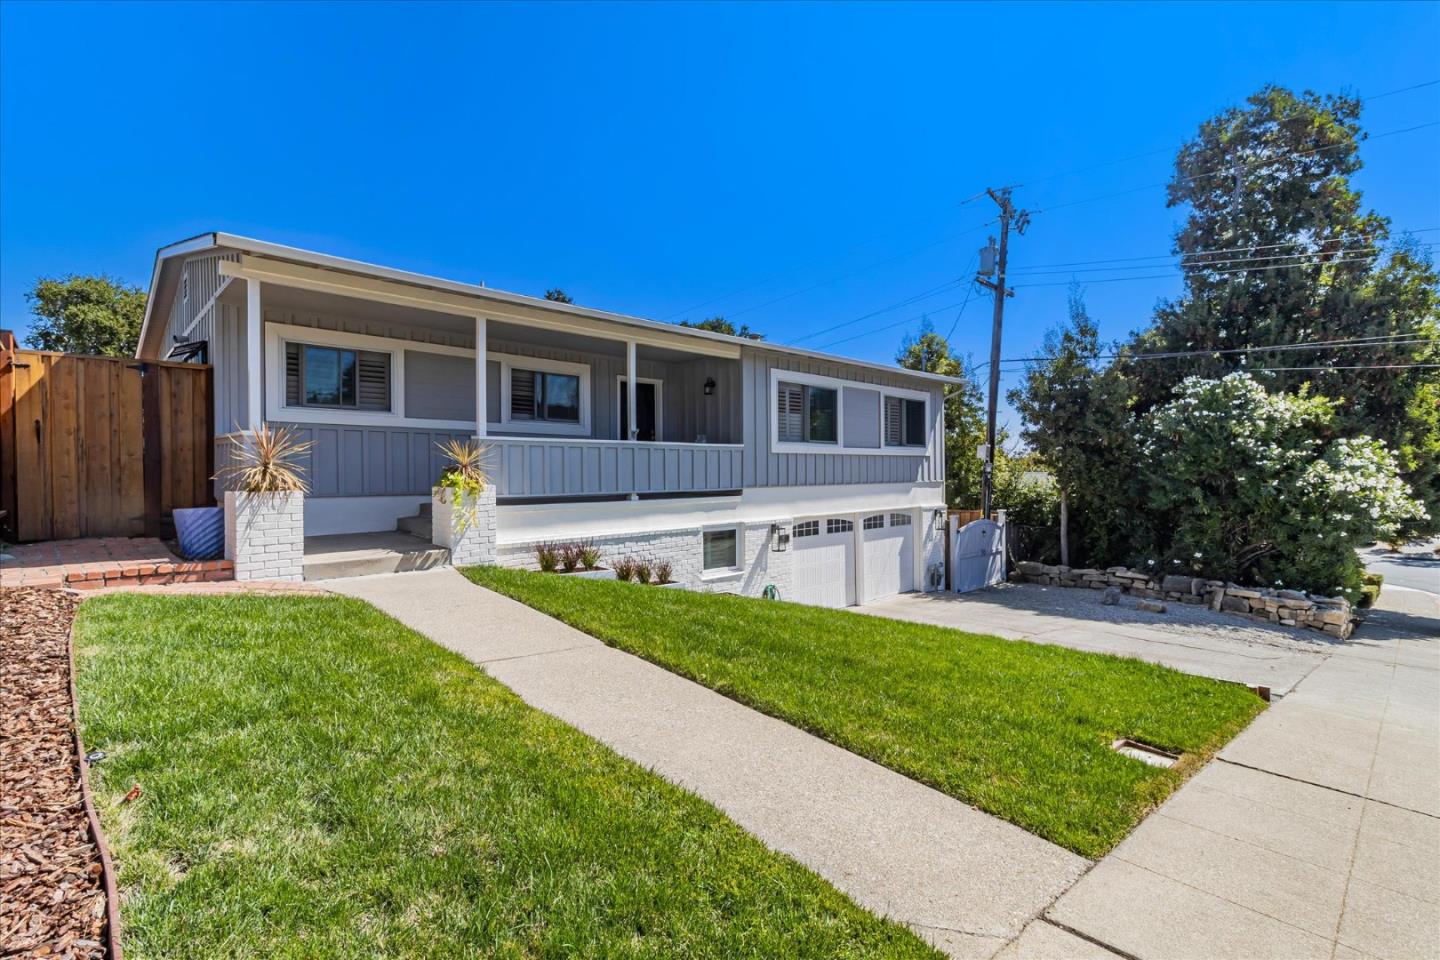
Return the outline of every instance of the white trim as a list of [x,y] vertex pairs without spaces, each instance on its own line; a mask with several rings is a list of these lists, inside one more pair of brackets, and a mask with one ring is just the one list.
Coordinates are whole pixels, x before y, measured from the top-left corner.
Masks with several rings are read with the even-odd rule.
[[[423,428],[462,431],[475,431],[476,421],[417,418],[406,417],[404,412],[405,376],[403,353],[413,350],[465,357],[476,355],[472,349],[431,344],[275,322],[265,323],[266,377],[266,419],[277,422]],[[390,356],[390,377],[391,407],[390,411],[352,410],[331,407],[289,406],[286,401],[284,364],[285,344],[290,342],[320,346],[337,347],[384,353]]]
[[[770,453],[780,454],[890,456],[925,458],[929,456],[934,426],[931,405],[932,397],[926,392],[771,367],[768,396]],[[835,443],[779,441],[778,386],[781,382],[815,386],[836,390],[837,439]],[[877,392],[880,396],[880,447],[849,447],[845,445],[843,391],[846,387]],[[926,444],[919,446],[887,446],[884,442],[884,409],[886,396],[923,401],[926,405]]]
[[[592,424],[591,366],[586,364],[513,354],[489,352],[486,360],[500,363],[500,421],[488,421],[488,426],[501,430],[519,430],[536,433],[590,437]],[[529,371],[566,374],[578,376],[580,382],[579,393],[579,423],[573,423],[538,420],[512,420],[510,415],[511,387],[511,371],[516,368]]]
[[[745,524],[731,522],[727,523],[702,525],[700,529],[701,539],[701,579],[705,581],[720,580],[735,576],[744,572],[745,548]],[[724,567],[708,568],[704,566],[705,534],[732,530],[735,534],[735,564]]]
[[263,308],[261,296],[261,282],[257,279],[249,279],[247,283],[247,300],[245,333],[247,348],[247,427],[252,430],[258,429],[265,417],[263,398],[264,370],[263,325]]
[[[156,253],[137,357],[142,356],[152,330],[162,269],[171,259],[219,247],[270,258],[251,262],[283,267],[282,261],[309,267],[312,272],[324,271],[341,278],[352,277],[358,280],[387,281],[389,289],[399,285],[463,295],[470,303],[469,308],[444,307],[442,311],[465,316],[474,316],[476,299],[489,304],[510,304],[545,312],[552,318],[568,316],[589,320],[607,322],[653,332],[673,344],[675,338],[690,344],[676,349],[739,358],[742,347],[823,360],[911,379],[958,385],[960,378],[912,370],[784,345],[753,341],[611,312],[557,303],[489,288],[482,284],[462,283],[222,232],[210,232],[160,248]],[[230,275],[230,269],[221,264],[221,275]],[[549,325],[548,319],[536,325]]]
[[475,319],[475,356],[474,371],[476,394],[475,425],[475,437],[483,441],[488,431],[488,387],[487,383],[488,367],[488,341],[487,318],[478,315]]
[[[497,440],[522,441],[563,445],[591,444],[600,445],[633,444],[650,446],[650,442],[586,437],[548,437],[532,436],[520,433],[493,433],[492,438]],[[730,444],[664,441],[663,447],[692,447],[710,450],[744,450],[745,444]],[[495,429],[499,424],[491,422],[490,426]],[[655,441],[656,446],[662,445],[660,441]]]
[[622,438],[633,442],[637,437],[638,432],[637,421],[637,395],[636,382],[637,360],[637,344],[634,339],[626,340],[626,377],[629,384],[627,395],[628,417],[629,428],[628,435]]
[[944,505],[943,483],[858,484],[815,487],[749,488],[739,496],[515,504],[498,505],[498,534],[500,544],[551,539],[571,539],[694,528],[708,525],[784,523],[809,517],[844,516],[879,510],[936,509]]
[[196,314],[188,326],[181,334],[182,340],[187,340],[192,331],[197,327],[206,314],[210,313],[221,295],[231,283],[231,278],[225,277],[222,281],[215,292]]
[[[640,377],[634,377],[634,384],[652,384],[655,388],[655,408],[656,438],[654,442],[664,442],[663,429],[663,379]],[[616,398],[617,432],[620,421],[620,386],[628,381],[626,374],[616,374],[617,387]],[[633,407],[632,403],[627,405]]]

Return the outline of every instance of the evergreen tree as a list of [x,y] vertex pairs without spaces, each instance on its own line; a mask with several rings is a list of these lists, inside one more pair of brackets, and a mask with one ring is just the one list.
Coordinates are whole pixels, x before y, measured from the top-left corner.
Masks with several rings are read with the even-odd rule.
[[[1440,516],[1440,431],[1435,412],[1439,379],[1435,370],[1392,366],[1440,361],[1436,273],[1428,257],[1412,242],[1390,243],[1389,220],[1367,209],[1348,178],[1360,169],[1360,100],[1345,96],[1322,96],[1270,86],[1205,123],[1178,154],[1168,205],[1188,207],[1188,217],[1174,244],[1185,275],[1186,293],[1159,306],[1153,327],[1133,339],[1135,352],[1215,350],[1200,356],[1121,363],[1137,384],[1139,411],[1170,401],[1177,384],[1187,376],[1217,378],[1239,370],[1258,375],[1268,390],[1328,396],[1340,400],[1333,428],[1348,435],[1371,434],[1399,453],[1405,477],[1430,507],[1431,516]],[[1307,350],[1235,350],[1363,337],[1423,341],[1361,347],[1338,344]],[[1320,367],[1324,369],[1258,371],[1291,367]]]

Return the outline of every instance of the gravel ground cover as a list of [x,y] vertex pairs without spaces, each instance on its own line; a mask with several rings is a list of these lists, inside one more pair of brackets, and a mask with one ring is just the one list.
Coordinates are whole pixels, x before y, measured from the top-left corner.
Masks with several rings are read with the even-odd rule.
[[6,589],[0,590],[0,741],[0,772],[4,776],[0,797],[0,957],[100,958],[105,956],[105,899],[99,850],[91,840],[83,801],[73,738],[73,709],[69,679],[69,630],[79,601],[74,595],[54,590]]

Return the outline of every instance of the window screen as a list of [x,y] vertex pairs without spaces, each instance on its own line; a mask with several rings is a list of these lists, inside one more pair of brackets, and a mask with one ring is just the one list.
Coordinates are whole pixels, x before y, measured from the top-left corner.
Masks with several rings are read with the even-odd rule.
[[703,535],[703,567],[707,570],[737,567],[737,531],[733,529],[722,530],[706,531]]

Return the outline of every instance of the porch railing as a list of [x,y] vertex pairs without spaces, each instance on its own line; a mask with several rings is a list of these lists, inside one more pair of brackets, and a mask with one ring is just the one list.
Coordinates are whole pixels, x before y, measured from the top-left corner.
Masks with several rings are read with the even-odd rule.
[[514,498],[715,492],[740,489],[743,445],[702,444],[580,439],[503,437],[492,435],[485,441],[489,448],[488,468],[497,485],[497,496]]

